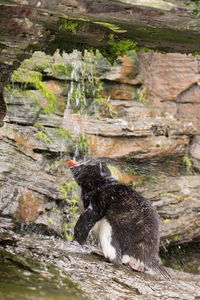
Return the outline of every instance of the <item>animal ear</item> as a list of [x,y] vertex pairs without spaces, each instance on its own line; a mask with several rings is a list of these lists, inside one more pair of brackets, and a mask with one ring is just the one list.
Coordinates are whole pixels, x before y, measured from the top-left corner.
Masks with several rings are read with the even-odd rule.
[[76,161],[69,160],[64,163],[69,167],[77,166],[78,165]]

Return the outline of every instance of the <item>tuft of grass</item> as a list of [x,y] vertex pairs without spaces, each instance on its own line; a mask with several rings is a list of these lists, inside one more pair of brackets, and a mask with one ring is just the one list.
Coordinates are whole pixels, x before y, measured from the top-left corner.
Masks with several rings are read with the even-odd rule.
[[64,128],[58,128],[57,131],[58,136],[65,138],[73,139],[71,138],[73,138],[72,135],[69,130],[68,130]]
[[147,94],[144,88],[138,88],[136,91],[136,101],[143,103],[148,102],[150,101],[147,99]]
[[136,176],[137,175],[141,175],[142,173],[142,171],[133,167],[129,166],[124,166],[124,171],[132,175]]
[[42,140],[47,143],[52,144],[52,142],[50,138],[49,138],[47,134],[42,131],[40,131],[34,134],[34,135],[38,140]]
[[173,237],[173,241],[177,241],[179,237],[178,235],[177,235]]
[[117,114],[117,112],[114,108],[112,104],[110,102],[110,97],[106,98],[100,97],[96,98],[95,97],[95,102],[99,105],[103,115],[113,118],[115,118]]
[[78,208],[78,203],[79,197],[76,193],[78,189],[78,186],[75,180],[71,180],[73,181],[65,182],[64,184],[60,186],[60,190],[61,194],[65,197],[65,199],[68,204],[70,208],[70,214],[69,218],[71,219],[70,222],[64,222],[62,228],[64,234],[66,239],[70,241],[74,240],[73,239],[72,230],[77,220],[78,216],[77,212]]
[[54,93],[48,88],[47,87],[43,81],[42,83],[42,77],[40,76],[35,75],[37,74],[32,74],[31,76],[33,80],[33,83],[36,89],[45,97],[49,104],[48,107],[44,107],[43,109],[46,114],[49,114],[55,112],[56,106],[56,97]]
[[200,17],[200,0],[196,0],[190,1],[192,0],[186,0],[186,3],[188,6],[193,5],[194,7],[193,12],[192,10],[192,15],[196,17]]
[[87,138],[85,135],[81,134],[77,136],[73,136],[70,130],[67,130],[63,128],[58,128],[57,131],[57,135],[65,139],[66,143],[66,144],[68,147],[71,155],[74,156],[74,155],[79,156],[84,156],[89,150],[89,145],[87,139]]
[[54,76],[59,75],[57,76],[62,75],[66,75],[66,77],[70,77],[71,75],[72,70],[72,66],[70,65],[58,64],[56,64],[52,66],[52,75]]
[[182,159],[183,163],[185,164],[187,172],[191,173],[192,169],[192,163],[186,154]]

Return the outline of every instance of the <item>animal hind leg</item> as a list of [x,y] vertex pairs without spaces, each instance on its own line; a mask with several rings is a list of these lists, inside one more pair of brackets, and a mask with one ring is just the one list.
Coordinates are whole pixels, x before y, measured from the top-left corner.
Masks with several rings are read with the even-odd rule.
[[144,263],[141,261],[135,258],[134,257],[127,254],[124,254],[122,257],[122,263],[131,267],[131,269],[135,271],[144,272],[145,270]]
[[104,255],[102,251],[98,250],[93,250],[91,253],[98,256],[103,257],[104,257]]
[[145,270],[144,265],[143,264],[139,265],[136,264],[132,262],[130,262],[129,265],[130,266],[132,270],[142,272],[146,271]]

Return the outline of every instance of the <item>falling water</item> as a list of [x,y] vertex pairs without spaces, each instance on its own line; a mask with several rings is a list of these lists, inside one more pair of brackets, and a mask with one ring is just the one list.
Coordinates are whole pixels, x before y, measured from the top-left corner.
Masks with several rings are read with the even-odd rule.
[[[87,140],[84,126],[80,125],[82,119],[85,124],[88,117],[88,113],[87,108],[88,104],[87,94],[88,92],[87,87],[88,85],[94,100],[95,96],[95,84],[94,80],[95,70],[95,57],[93,53],[89,53],[86,49],[83,56],[79,51],[75,50],[70,54],[71,60],[71,66],[72,68],[70,84],[67,100],[66,108],[64,114],[64,120],[65,128],[72,131],[74,137],[78,140]],[[79,146],[77,142],[76,147],[74,154],[75,160],[80,154]],[[84,152],[88,152],[90,155],[90,149],[85,147]],[[76,113],[75,118],[73,113]],[[93,110],[96,111],[96,108]]]

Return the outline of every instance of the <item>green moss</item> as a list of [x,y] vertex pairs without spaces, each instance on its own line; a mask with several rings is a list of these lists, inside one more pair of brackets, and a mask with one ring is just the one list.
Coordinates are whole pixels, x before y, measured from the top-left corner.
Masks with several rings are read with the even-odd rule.
[[176,236],[174,236],[172,240],[175,241],[176,241],[180,238],[179,237],[177,234]]
[[64,128],[58,128],[57,131],[58,136],[65,138],[73,139],[71,138],[73,138],[72,135],[69,130],[68,130]]
[[71,75],[72,70],[72,66],[70,65],[58,64],[56,64],[52,66],[52,75],[55,76],[63,76],[63,75],[67,77],[70,77]]
[[62,270],[62,277],[61,274],[61,269],[55,264],[54,260],[49,260],[47,264],[40,253],[38,258],[33,258],[34,255],[29,251],[24,250],[26,249],[21,249],[20,253],[11,253],[0,248],[0,287],[0,299],[8,300],[15,299],[30,299],[34,300],[38,299],[59,300],[73,299],[74,300],[88,299],[86,293],[80,289],[79,285],[73,281],[68,273]]
[[54,93],[49,89],[47,87],[43,81],[42,83],[42,78],[39,76],[37,76],[34,74],[31,76],[33,80],[33,83],[35,87],[46,99],[49,103],[48,107],[44,107],[43,110],[48,114],[55,112],[56,104],[56,97]]
[[57,129],[57,135],[65,139],[65,141],[71,155],[74,156],[74,155],[79,156],[84,156],[89,150],[89,145],[87,139],[87,137],[82,134],[81,134],[77,136],[72,135],[71,131],[62,128],[58,128],[60,129]]
[[188,157],[189,156],[185,155],[182,160],[186,167],[187,172],[191,173],[192,169],[192,163]]
[[144,182],[141,178],[138,182],[139,185],[143,185]]
[[200,0],[192,0],[194,1],[189,0],[185,0],[185,1],[187,5],[191,5],[195,7],[194,8],[192,12],[192,15],[196,17],[200,17]]
[[196,51],[191,54],[194,56],[199,56],[200,55],[200,51]]
[[76,83],[75,82],[74,87],[69,99],[70,103],[70,108],[74,111],[72,112],[76,113],[80,111],[84,111],[88,105],[88,103],[86,101],[86,93],[88,90],[88,88],[84,86],[87,84],[85,84],[81,85],[80,83]]
[[110,97],[106,98],[102,97],[101,94],[102,93],[104,89],[103,87],[104,83],[97,77],[94,77],[95,86],[94,93],[94,104],[97,103],[99,107],[100,111],[102,115],[102,116],[109,117],[113,118],[116,117],[117,113],[113,106],[110,102]]
[[48,114],[55,112],[56,104],[56,97],[54,93],[48,88],[47,87],[43,81],[42,83],[42,74],[34,71],[27,71],[26,69],[18,68],[20,69],[14,71],[12,77],[13,80],[17,82],[22,84],[22,88],[25,90],[30,85],[34,87],[36,89],[45,97],[49,104],[48,106],[43,108],[44,112]]
[[48,218],[49,223],[53,225],[57,225],[56,224],[51,218]]
[[78,189],[78,185],[77,185],[76,181],[72,180],[72,181],[67,182],[60,186],[60,191],[61,193],[65,198],[70,208],[70,216],[71,221],[67,223],[68,222],[64,222],[62,228],[64,234],[66,239],[70,241],[72,241],[73,240],[72,229],[74,226],[76,222],[78,217],[77,212],[78,208],[78,204],[79,196],[76,194]]
[[[67,105],[69,106],[73,113],[87,114],[91,115],[95,113],[98,108],[103,116],[114,117],[116,113],[113,107],[110,102],[110,98],[104,98],[101,94],[103,90],[103,82],[98,76],[97,66],[102,59],[102,55],[97,51],[96,53],[85,51],[83,55],[79,57],[80,63],[80,67],[76,69],[76,76],[73,82],[73,86],[71,85],[67,92]],[[72,65],[71,69],[72,71]]]
[[76,33],[76,29],[78,25],[78,22],[73,21],[71,20],[67,20],[62,18],[60,22],[61,23],[59,27],[59,29],[63,29],[67,31],[71,32],[75,34]]
[[137,43],[132,41],[128,39],[118,39],[114,34],[110,34],[109,37],[109,39],[107,43],[107,46],[102,49],[100,49],[101,53],[112,63],[117,59],[117,57],[125,55],[128,51],[137,49]]
[[164,161],[165,164],[169,164],[172,160],[172,158],[171,157],[167,157]]
[[24,82],[24,78],[20,75],[20,73],[15,70],[14,71],[12,75],[12,79],[17,82]]
[[[154,49],[154,51],[163,53],[170,52],[173,48],[175,43],[178,44],[183,45],[183,52],[187,50],[187,43],[190,49],[192,44],[197,51],[200,40],[198,36],[191,36],[190,30],[184,30],[184,28],[178,31],[177,30],[160,28],[161,27],[152,28],[150,25],[149,28],[145,28],[140,21],[132,23],[133,22],[121,22],[117,19],[111,23],[109,19],[94,20],[91,16],[91,20],[83,19],[79,16],[72,18],[66,16],[62,16],[59,21],[60,31],[56,33],[54,38],[48,44],[47,52],[53,54],[58,49],[69,53],[73,51],[73,49],[77,49],[83,52],[86,48],[99,49],[102,54],[109,59],[113,63],[118,55],[123,55],[127,48],[133,48],[140,51],[149,51],[153,49],[136,45],[136,41],[143,41],[143,44],[149,44],[151,40],[155,46],[157,45],[158,49]],[[199,24],[194,20],[186,24],[192,29],[196,28],[197,33],[199,29]],[[77,34],[83,31],[88,40],[86,41],[83,34]],[[190,1],[198,6],[199,0],[194,1],[196,2]],[[109,37],[114,33],[114,39]],[[95,38],[94,33],[97,33]]]
[[131,166],[124,166],[124,171],[132,175],[141,175],[142,171]]
[[150,101],[147,99],[147,94],[144,88],[138,88],[136,91],[136,101],[143,103],[148,102]]
[[42,131],[40,131],[34,134],[34,135],[38,140],[42,140],[47,143],[51,144],[52,142],[50,138],[49,138],[47,134]]
[[82,134],[76,139],[77,148],[78,146],[78,152],[80,156],[81,154],[81,156],[88,152],[89,150],[89,143],[88,145],[87,137]]
[[71,33],[76,34],[77,32],[81,32],[84,31],[85,27],[85,26],[87,22],[86,20],[79,20],[71,18],[64,16],[63,16],[59,18],[59,28],[60,30],[64,30]]
[[95,22],[93,23],[98,24],[107,28],[114,32],[119,33],[123,33],[128,31],[126,29],[122,29],[118,26],[114,24],[110,23],[102,22]]
[[73,181],[67,182],[63,185],[60,187],[60,191],[61,193],[64,197],[68,197],[70,195],[71,198],[71,194],[73,191],[78,189],[78,186],[75,180],[71,180]]
[[[25,98],[30,104],[31,101],[31,103],[36,109],[40,108],[40,103],[39,105],[38,99],[36,95],[33,91],[25,90],[21,89],[18,85],[15,85],[15,87],[12,87],[11,84],[9,84],[5,87],[4,92],[5,90],[5,102],[12,103],[12,101],[15,101],[16,97],[20,99],[22,100],[20,101],[24,101]],[[7,106],[7,103],[6,104]]]
[[170,220],[172,219],[167,218],[163,219],[163,221],[164,223],[168,223],[172,221]]
[[65,52],[69,53],[73,52],[74,49],[76,49],[82,52],[84,52],[85,48],[85,46],[83,43],[75,42],[72,39],[70,43],[66,37],[64,37],[62,32],[57,32],[54,36],[49,42],[45,51],[47,54],[54,55],[58,48],[60,52],[61,53]]
[[197,197],[187,196],[189,197],[185,197],[184,200],[190,200],[196,202],[200,202],[200,199],[196,198]]
[[95,102],[98,103],[99,106],[101,111],[102,111],[102,115],[108,117],[112,118],[116,117],[117,113],[117,112],[114,108],[112,104],[110,102],[110,97],[106,98],[100,97],[96,98],[95,97]]
[[[170,267],[187,272],[193,273],[195,274],[199,274],[198,268],[200,263],[200,243],[198,242],[190,242],[192,243],[187,243],[176,245],[171,246],[166,249],[167,248],[161,248],[160,251],[160,255],[165,266]],[[174,239],[177,239],[176,235]]]
[[167,193],[164,193],[160,194],[160,197],[166,196],[172,198],[178,199],[180,198],[176,195],[175,194],[166,192]]
[[36,128],[44,128],[44,125],[43,125],[39,123],[35,123],[34,126]]

